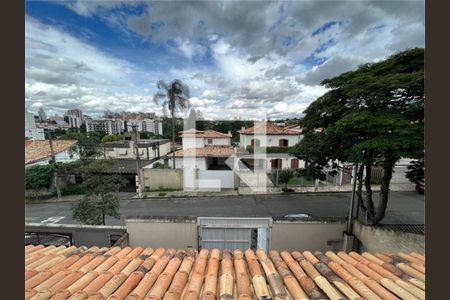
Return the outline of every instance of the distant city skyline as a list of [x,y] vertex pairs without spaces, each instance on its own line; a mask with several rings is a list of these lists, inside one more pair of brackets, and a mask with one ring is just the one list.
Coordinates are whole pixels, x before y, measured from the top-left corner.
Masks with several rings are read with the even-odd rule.
[[[152,102],[158,80],[180,79],[191,87],[191,104],[207,119],[245,118],[245,113],[254,108],[263,109],[269,118],[297,117],[312,102],[328,90],[319,83],[324,79],[356,68],[360,64],[377,61],[404,49],[414,47],[424,47],[424,1],[263,1],[199,1],[195,2],[87,1],[26,1],[25,36],[25,57],[26,63],[25,106],[34,113],[43,105],[49,115],[60,114],[71,108],[79,108],[89,115],[98,116],[108,109],[112,111],[152,111],[161,116],[161,108]],[[224,115],[223,109],[227,109],[233,115]]]

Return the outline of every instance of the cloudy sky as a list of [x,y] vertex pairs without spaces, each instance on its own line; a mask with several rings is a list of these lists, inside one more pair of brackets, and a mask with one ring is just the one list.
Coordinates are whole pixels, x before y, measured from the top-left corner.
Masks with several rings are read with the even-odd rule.
[[25,61],[26,65],[25,106],[34,113],[42,106],[49,116],[72,108],[81,108],[86,114],[99,115],[108,109],[112,111],[162,111],[152,101],[158,80],[180,79],[190,86],[192,106],[201,111],[204,117],[216,119],[244,117],[247,111],[263,110],[270,118],[297,117],[313,101],[327,91],[320,84],[321,80],[356,68],[359,64],[380,60],[398,51],[411,47],[424,46],[424,1],[300,1],[278,2],[241,1],[149,2],[125,1],[26,1]]

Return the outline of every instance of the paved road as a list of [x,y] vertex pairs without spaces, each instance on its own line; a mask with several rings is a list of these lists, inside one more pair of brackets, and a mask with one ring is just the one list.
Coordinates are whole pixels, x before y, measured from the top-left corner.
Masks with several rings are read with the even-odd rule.
[[[264,217],[281,217],[287,214],[300,213],[305,213],[318,217],[346,217],[349,209],[350,193],[312,193],[308,194],[247,195],[242,196],[183,198],[153,199],[137,200],[132,199],[126,200],[121,200],[121,220],[107,218],[107,225],[116,225],[123,224],[126,217],[161,216],[205,216]],[[424,224],[424,197],[416,192],[391,192],[385,219],[382,223],[389,224]],[[63,202],[59,203],[31,204],[26,205],[26,216],[25,221],[31,223],[45,223],[74,224],[79,223],[71,218],[71,208],[74,202]]]

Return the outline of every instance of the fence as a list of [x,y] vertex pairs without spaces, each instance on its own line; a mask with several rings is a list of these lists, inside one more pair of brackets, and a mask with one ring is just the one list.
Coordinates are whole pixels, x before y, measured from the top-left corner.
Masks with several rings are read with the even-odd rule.
[[[292,187],[299,186],[315,186],[315,180],[308,179],[304,177],[301,177],[296,175],[288,182],[288,186]],[[282,186],[285,185],[281,183],[279,179],[279,175],[282,170],[278,169],[274,169],[267,173],[267,175],[275,187],[276,186]],[[294,173],[295,175],[295,169],[294,171],[293,169]]]

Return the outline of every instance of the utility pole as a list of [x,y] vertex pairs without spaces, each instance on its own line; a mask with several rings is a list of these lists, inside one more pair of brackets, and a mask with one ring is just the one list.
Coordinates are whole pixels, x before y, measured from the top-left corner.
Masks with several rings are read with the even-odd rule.
[[138,144],[138,140],[137,135],[138,135],[137,130],[137,124],[133,124],[132,127],[132,129],[134,133],[134,141],[135,139],[134,147],[136,151],[136,163],[137,179],[137,183],[136,185],[139,199],[140,198],[142,198],[142,188],[143,182],[141,181],[140,170],[139,162],[140,160]]
[[57,173],[57,166],[56,159],[54,151],[52,137],[50,129],[48,132],[50,150],[51,152],[51,156],[54,169],[54,183],[56,188],[58,201],[59,200],[61,199],[61,192],[58,184]]
[[358,163],[356,163],[354,164],[353,173],[353,179],[352,190],[350,206],[348,218],[347,228],[347,232],[348,234],[352,234],[352,225],[354,210],[355,194],[356,190],[356,186],[358,170]]

